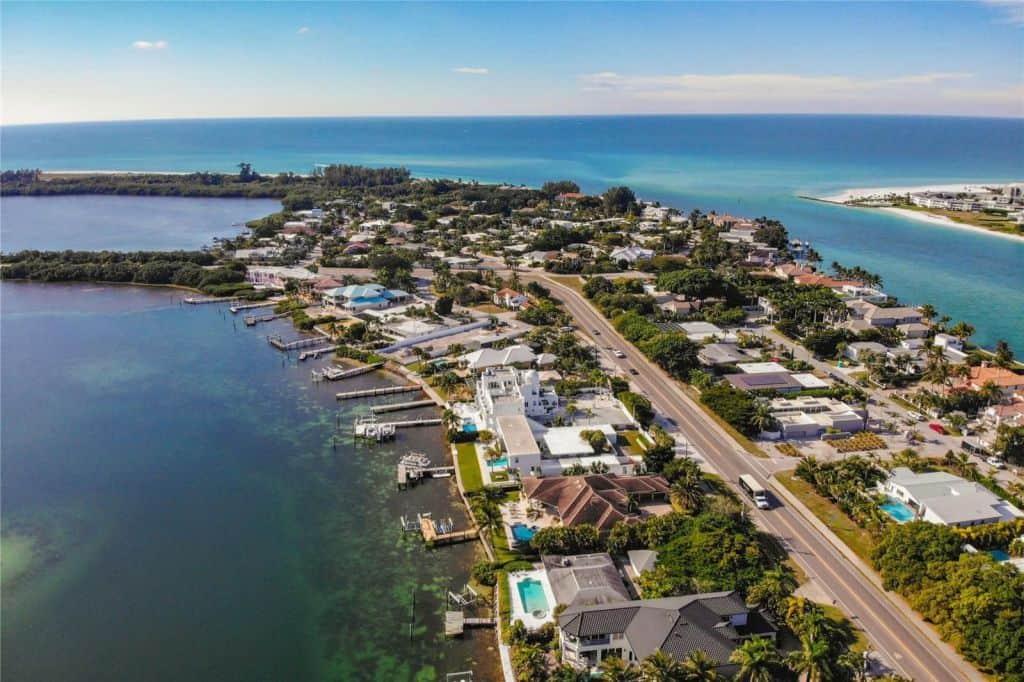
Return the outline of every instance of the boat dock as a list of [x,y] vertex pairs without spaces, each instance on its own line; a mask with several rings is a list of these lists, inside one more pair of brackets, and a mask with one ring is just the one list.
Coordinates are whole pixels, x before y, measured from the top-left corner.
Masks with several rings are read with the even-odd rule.
[[183,299],[186,304],[197,305],[219,303],[231,302],[240,300],[236,297],[187,297]]
[[288,342],[286,342],[279,336],[268,336],[267,339],[270,345],[281,351],[289,351],[316,346],[320,346],[331,342],[327,337],[314,337],[302,338]]
[[311,374],[314,381],[325,380],[335,381],[368,373],[381,368],[385,364],[383,361],[364,366],[347,369],[343,369],[335,366],[328,366],[318,370],[312,370]]
[[407,402],[372,406],[371,411],[376,414],[412,409],[421,407],[436,406],[435,400],[430,399],[426,399]]
[[465,628],[472,627],[495,627],[495,618],[466,617],[463,611],[446,611],[445,616],[445,635],[449,637],[454,637],[461,636],[464,632]]
[[399,488],[403,489],[425,478],[437,478],[450,477],[454,472],[454,466],[422,467],[411,466],[400,462],[397,466],[397,483]]
[[353,433],[355,437],[381,442],[395,438],[396,433],[396,428],[393,424],[377,422],[374,416],[358,418],[354,425]]
[[241,311],[276,306],[279,301],[267,301],[238,305],[234,305],[230,307],[230,310],[234,315]]
[[318,348],[301,352],[298,357],[298,361],[304,361],[308,359],[316,359],[325,353],[333,352],[342,346],[326,346],[324,347]]
[[335,397],[339,400],[344,400],[365,397],[371,397],[385,395],[389,395],[417,391],[421,391],[422,387],[418,385],[406,385],[404,386],[395,386],[367,389],[337,393]]
[[441,417],[427,417],[417,419],[395,422],[385,422],[385,423],[397,429],[424,426],[433,426],[440,425],[442,421]]
[[268,322],[289,315],[289,313],[279,313],[277,314],[272,314],[260,316],[250,315],[245,317],[244,320],[246,326],[254,326],[258,323],[263,322]]
[[453,521],[449,518],[442,521],[434,521],[428,513],[417,515],[420,525],[420,530],[424,540],[429,545],[439,545],[456,544],[478,538],[478,532],[476,528],[460,531],[455,531]]

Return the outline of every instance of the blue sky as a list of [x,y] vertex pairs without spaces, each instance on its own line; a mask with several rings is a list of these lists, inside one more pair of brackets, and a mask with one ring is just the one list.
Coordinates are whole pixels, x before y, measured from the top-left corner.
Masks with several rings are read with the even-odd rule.
[[682,113],[883,113],[1024,116],[1024,0],[993,0],[989,2],[825,3],[461,3],[283,4],[269,3],[2,3],[2,114],[4,123],[193,117]]

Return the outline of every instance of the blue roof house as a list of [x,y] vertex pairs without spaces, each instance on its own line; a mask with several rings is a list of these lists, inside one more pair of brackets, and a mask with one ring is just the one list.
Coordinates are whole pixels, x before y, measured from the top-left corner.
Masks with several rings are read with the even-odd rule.
[[372,284],[352,285],[330,289],[324,292],[323,297],[324,303],[346,311],[355,312],[371,309],[380,310],[408,302],[412,298],[410,294],[402,290],[396,290],[387,289],[380,284],[370,283]]

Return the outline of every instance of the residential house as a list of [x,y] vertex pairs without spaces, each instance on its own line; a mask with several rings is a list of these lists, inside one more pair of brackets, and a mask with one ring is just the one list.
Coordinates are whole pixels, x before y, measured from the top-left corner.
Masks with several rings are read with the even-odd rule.
[[945,472],[916,473],[904,466],[892,469],[888,478],[879,484],[881,492],[902,502],[915,512],[915,518],[933,523],[951,526],[965,527],[1012,520],[1024,517],[1024,512],[979,484]]
[[554,390],[541,384],[536,370],[521,370],[511,367],[492,367],[484,370],[477,381],[475,400],[482,416],[489,428],[494,428],[496,418],[502,416],[522,415],[534,419],[546,419],[553,415],[559,404],[558,397]]
[[723,378],[739,390],[748,391],[763,391],[772,390],[782,393],[798,392],[804,389],[803,385],[787,372],[766,372],[766,373],[744,374],[746,373],[727,374]]
[[534,363],[538,356],[526,345],[514,345],[499,349],[483,348],[464,355],[459,358],[459,364],[475,372],[480,372],[492,367],[500,367],[511,366],[526,367]]
[[1007,369],[991,366],[971,367],[969,376],[965,378],[964,385],[969,389],[975,391],[981,390],[984,385],[991,382],[998,386],[1004,399],[1009,400],[1015,398],[1024,400],[1024,375],[1018,374]]
[[493,298],[494,304],[506,308],[517,310],[529,301],[528,297],[524,294],[508,287],[501,289],[494,293]]
[[654,250],[643,248],[635,246],[619,247],[610,253],[610,259],[614,262],[625,261],[632,265],[639,261],[648,260],[654,258]]
[[777,398],[771,401],[770,407],[773,415],[779,423],[783,437],[796,439],[803,438],[817,438],[830,429],[851,433],[863,430],[865,426],[866,412],[862,409],[852,407],[836,399],[818,397],[800,396],[792,398]]
[[558,516],[564,526],[587,524],[595,526],[600,532],[609,532],[617,522],[638,522],[644,515],[643,502],[656,502],[663,503],[668,500],[669,484],[662,476],[618,476],[611,474],[591,474],[576,476],[559,476],[540,478],[530,476],[522,478],[523,496],[540,504],[551,513]]
[[546,555],[541,558],[556,604],[568,606],[585,606],[609,604],[630,601],[630,595],[612,557],[607,552],[581,555]]
[[739,667],[728,662],[734,650],[746,640],[755,636],[775,640],[777,629],[768,616],[760,610],[749,608],[736,590],[646,600],[642,600],[595,605],[572,605],[558,617],[561,645],[562,661],[580,669],[595,669],[604,658],[614,656],[633,666],[659,650],[681,663],[694,652],[699,651],[715,663],[716,671],[725,678],[731,678]]
[[328,290],[324,292],[323,297],[324,304],[351,312],[357,312],[370,309],[382,310],[411,301],[413,297],[408,293],[402,290],[388,289],[381,285],[374,283],[369,284],[351,285]]

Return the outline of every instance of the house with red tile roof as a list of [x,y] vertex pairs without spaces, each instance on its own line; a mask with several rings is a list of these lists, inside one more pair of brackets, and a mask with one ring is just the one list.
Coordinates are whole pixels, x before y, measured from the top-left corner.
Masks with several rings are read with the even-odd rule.
[[553,514],[557,515],[565,526],[587,524],[595,526],[600,532],[609,532],[616,523],[623,521],[628,523],[639,521],[643,516],[641,505],[645,502],[664,502],[668,500],[669,483],[662,476],[618,476],[611,474],[593,474],[589,475],[550,477],[546,478],[522,477],[523,492],[527,499],[537,501]]

